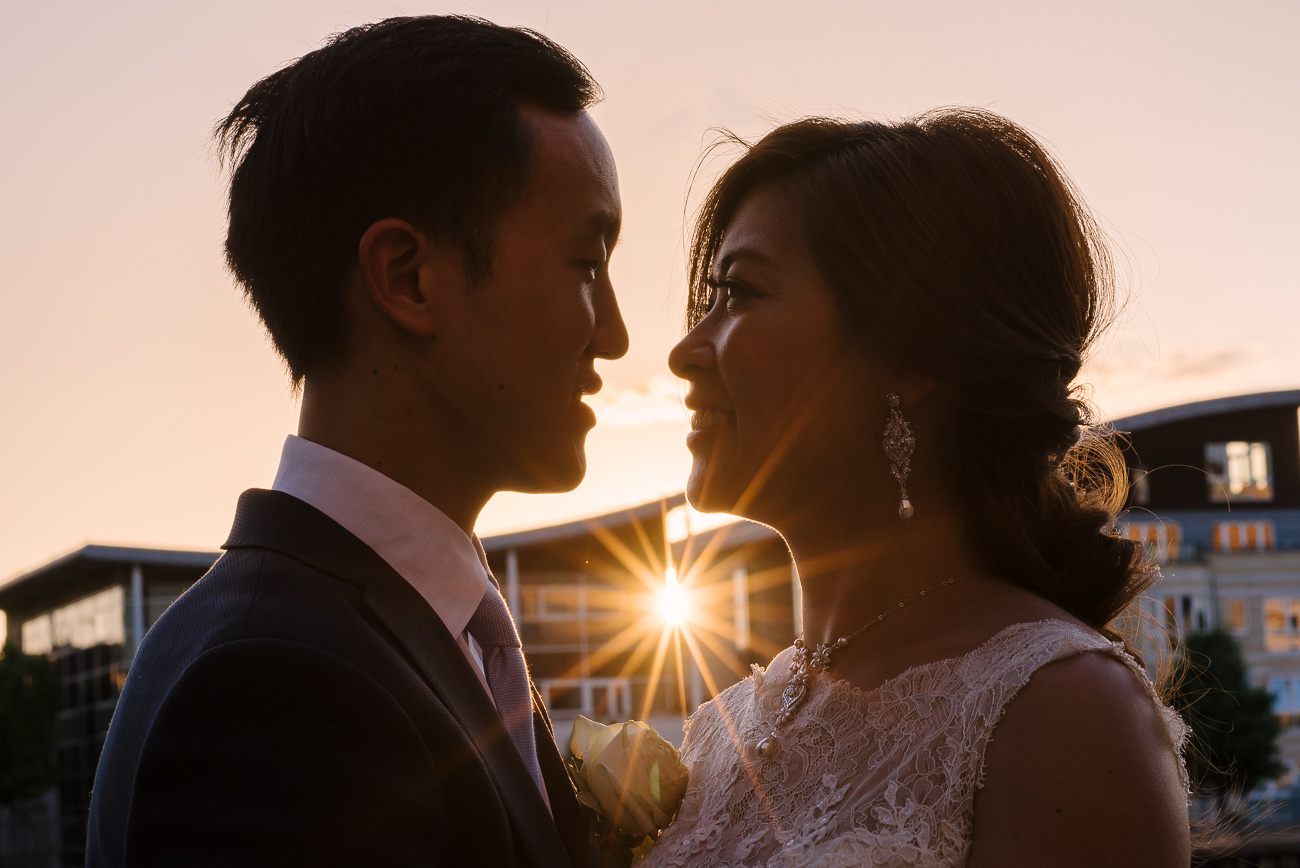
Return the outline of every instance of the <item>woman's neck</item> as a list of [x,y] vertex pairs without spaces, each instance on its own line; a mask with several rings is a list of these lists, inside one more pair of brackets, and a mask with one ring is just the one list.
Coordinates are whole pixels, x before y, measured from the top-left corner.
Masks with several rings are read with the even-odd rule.
[[802,588],[803,635],[810,644],[826,643],[851,634],[883,613],[892,617],[902,603],[907,607],[927,606],[930,601],[921,599],[921,591],[939,590],[945,582],[978,572],[978,566],[962,545],[963,531],[960,513],[931,502],[927,510],[918,509],[912,519],[893,518],[889,520],[844,510],[779,527],[795,558]]

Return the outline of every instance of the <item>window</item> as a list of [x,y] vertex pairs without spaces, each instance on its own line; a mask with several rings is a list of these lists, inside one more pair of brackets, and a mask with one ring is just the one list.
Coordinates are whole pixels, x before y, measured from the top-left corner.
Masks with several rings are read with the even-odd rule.
[[1273,598],[1264,600],[1265,627],[1264,636],[1265,650],[1273,652],[1282,652],[1300,649],[1300,599],[1289,599]]
[[1150,501],[1150,490],[1147,470],[1143,467],[1138,466],[1132,468],[1130,473],[1131,485],[1131,502],[1136,505],[1148,505]]
[[1295,692],[1293,688],[1293,679],[1284,677],[1269,678],[1268,689],[1273,698],[1273,710],[1275,714],[1293,713],[1300,710],[1297,706]]
[[124,592],[122,587],[115,585],[97,593],[72,602],[24,623],[21,628],[23,653],[42,654],[60,648],[88,649],[101,644],[118,645],[125,644]]
[[543,617],[547,616],[556,617],[569,617],[578,615],[581,611],[581,605],[582,587],[548,587],[539,589],[539,615]]
[[[1272,676],[1267,679],[1267,689],[1273,700],[1272,710],[1281,720],[1284,729],[1296,728],[1300,723],[1300,678],[1293,676]],[[1279,781],[1280,785],[1287,786]]]
[[1177,561],[1181,536],[1181,527],[1176,521],[1122,521],[1119,526],[1120,536],[1144,543],[1145,551],[1153,555],[1158,562]]
[[549,684],[544,689],[545,703],[552,712],[563,711],[581,712],[583,710],[581,689],[579,683]]
[[1205,460],[1207,475],[1207,494],[1211,502],[1273,501],[1271,447],[1267,442],[1231,441],[1205,444]]
[[558,713],[580,714],[599,720],[624,720],[632,715],[632,699],[631,680],[625,677],[610,678],[559,678],[538,680],[537,686],[547,707]]
[[533,619],[538,616],[539,610],[538,592],[535,586],[521,586],[519,590],[520,612],[514,614],[517,620]]
[[1235,634],[1244,634],[1247,628],[1246,621],[1245,601],[1238,599],[1232,599],[1227,601],[1227,627]]
[[629,593],[625,590],[616,588],[587,587],[585,591],[585,613],[592,614],[610,614],[623,615],[628,613],[630,604]]
[[1184,594],[1177,596],[1165,596],[1163,601],[1165,628],[1172,633],[1181,632],[1203,631],[1213,626],[1210,614],[1209,598],[1205,596]]
[[1224,553],[1256,551],[1260,552],[1273,550],[1275,535],[1273,522],[1268,520],[1246,521],[1216,522],[1213,528],[1213,546],[1215,551]]

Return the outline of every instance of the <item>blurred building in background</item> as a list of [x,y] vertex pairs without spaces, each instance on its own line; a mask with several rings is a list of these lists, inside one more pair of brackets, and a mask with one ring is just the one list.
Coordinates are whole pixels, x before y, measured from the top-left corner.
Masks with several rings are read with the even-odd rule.
[[[636,717],[652,721],[666,737],[680,744],[684,714],[792,641],[797,587],[785,545],[771,530],[746,523],[707,528],[691,535],[692,518],[680,495],[604,516],[483,539],[489,562],[519,623],[532,675],[550,707],[562,742],[577,714],[609,721]],[[56,798],[41,803],[57,806],[63,866],[82,865],[90,791],[111,716],[140,639],[172,602],[203,575],[220,554],[91,545],[0,585],[0,609],[6,613],[10,639],[26,653],[51,655],[58,669],[64,697],[57,721],[57,747],[61,777]]]
[[518,621],[531,672],[560,733],[568,733],[571,720],[579,714],[608,722],[636,718],[650,721],[667,738],[680,745],[684,715],[789,644],[797,632],[798,585],[784,541],[770,529],[746,522],[717,523],[688,509],[679,495],[597,518],[483,539],[489,562]]
[[[594,518],[484,538],[488,561],[519,624],[532,675],[549,707],[562,742],[576,714],[602,720],[645,719],[680,744],[684,715],[786,647],[801,630],[798,581],[783,540],[765,526],[696,515],[680,495]],[[1149,614],[1176,634],[1223,625],[1241,641],[1253,681],[1269,689],[1286,727],[1280,741],[1289,775],[1264,791],[1277,820],[1297,821],[1289,797],[1300,767],[1300,390],[1203,401],[1115,421],[1130,440],[1125,452],[1134,484],[1120,531],[1148,543],[1163,564],[1164,577],[1147,602]],[[10,636],[28,653],[48,653],[57,664],[64,690],[58,737],[63,865],[81,865],[90,789],[109,720],[139,640],[167,606],[206,571],[218,553],[89,546],[0,586],[0,608],[7,613]]]
[[56,720],[56,744],[60,778],[56,799],[48,802],[57,812],[62,865],[83,865],[91,787],[109,723],[136,648],[147,631],[172,601],[202,576],[218,556],[215,552],[176,551],[91,545],[0,585],[0,609],[6,613],[9,642],[20,646],[26,654],[49,654],[56,666],[62,689],[61,709]]
[[1128,507],[1121,525],[1122,533],[1145,541],[1162,565],[1163,577],[1147,601],[1148,613],[1174,636],[1222,626],[1241,643],[1251,682],[1269,690],[1284,727],[1279,739],[1280,758],[1289,771],[1257,795],[1277,820],[1300,821],[1300,812],[1292,799],[1300,773],[1300,389],[1238,396],[1177,406],[1116,420],[1113,425],[1130,439],[1125,454],[1132,482]]

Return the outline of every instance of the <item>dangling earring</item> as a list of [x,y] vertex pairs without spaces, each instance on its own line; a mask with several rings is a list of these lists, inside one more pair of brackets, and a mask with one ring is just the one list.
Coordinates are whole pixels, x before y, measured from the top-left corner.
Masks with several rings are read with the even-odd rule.
[[900,399],[898,393],[890,393],[885,397],[890,408],[890,416],[884,432],[883,450],[890,463],[890,470],[900,487],[900,501],[898,513],[903,520],[913,517],[914,509],[909,499],[906,486],[910,468],[910,461],[915,445],[915,439],[905,418],[899,409]]

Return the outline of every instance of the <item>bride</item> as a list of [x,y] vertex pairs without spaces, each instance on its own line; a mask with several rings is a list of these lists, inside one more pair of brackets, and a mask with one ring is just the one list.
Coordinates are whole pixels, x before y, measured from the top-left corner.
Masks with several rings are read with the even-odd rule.
[[716,182],[702,210],[691,250],[689,332],[670,354],[670,368],[690,385],[692,470],[687,491],[696,508],[736,513],[779,530],[795,558],[802,586],[803,635],[766,667],[701,707],[690,719],[683,751],[691,782],[680,815],[651,852],[645,865],[844,866],[1181,866],[1190,863],[1182,727],[1110,623],[1154,578],[1137,544],[1117,538],[1112,526],[1124,483],[1123,464],[1108,436],[1091,426],[1073,382],[1085,353],[1109,319],[1112,274],[1104,240],[1072,186],[1041,146],[1020,127],[990,112],[953,108],[892,125],[813,118],[779,127],[753,146]]

